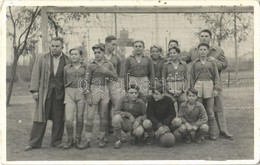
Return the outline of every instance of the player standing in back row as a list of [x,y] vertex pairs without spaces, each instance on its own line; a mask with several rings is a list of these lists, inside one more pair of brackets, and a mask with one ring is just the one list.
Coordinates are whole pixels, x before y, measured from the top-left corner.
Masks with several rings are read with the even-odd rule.
[[143,53],[145,46],[144,42],[140,40],[138,40],[134,42],[134,49],[133,54],[129,56],[126,60],[125,65],[125,70],[124,81],[126,92],[129,87],[129,84],[136,84],[140,89],[140,93],[139,98],[141,98],[145,103],[147,102],[148,92],[150,87],[153,87],[154,83],[154,77],[155,77],[153,64],[151,58],[147,57]]
[[[223,49],[217,46],[215,46],[211,44],[212,34],[210,30],[206,29],[205,29],[201,31],[199,35],[199,39],[201,43],[205,43],[211,46],[210,47],[209,53],[208,55],[209,59],[214,60],[217,64],[217,66],[220,78],[221,78],[221,72],[225,69],[227,68],[228,63],[226,57],[225,57]],[[232,135],[228,132],[227,127],[225,115],[222,98],[222,91],[219,91],[219,93],[217,97],[215,97],[214,102],[214,110],[215,116],[220,133],[220,136],[228,139],[233,140],[233,135]],[[198,49],[199,48],[195,47],[190,50],[189,56],[187,56],[186,61],[188,63],[193,61],[199,57],[198,50]]]
[[[115,107],[120,98],[120,92],[121,88],[118,82],[111,80],[108,81],[108,85],[110,100],[108,108],[108,133],[111,134],[113,133],[112,119],[113,115],[113,110]],[[117,45],[117,40],[115,36],[107,36],[105,39],[105,54],[104,56],[106,60],[110,61],[113,65],[118,75],[120,74],[121,64],[120,58],[116,55],[114,53],[115,50]]]

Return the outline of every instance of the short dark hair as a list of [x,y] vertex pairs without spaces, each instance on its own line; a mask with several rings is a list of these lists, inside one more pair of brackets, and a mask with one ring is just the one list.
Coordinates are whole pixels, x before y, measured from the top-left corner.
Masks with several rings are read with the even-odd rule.
[[73,48],[69,50],[69,54],[71,54],[71,51],[76,50],[78,50],[80,55],[84,54],[83,53],[83,51],[79,48]]
[[95,49],[99,49],[104,52],[105,50],[105,44],[101,43],[97,44],[95,44],[92,48],[93,52]]
[[145,49],[145,45],[144,41],[140,40],[138,40],[134,41],[134,42],[133,46],[134,45],[139,42],[142,43],[142,44]]
[[60,41],[63,45],[64,41],[62,37],[55,37],[50,40],[52,41]]
[[150,53],[152,49],[153,48],[157,48],[159,52],[163,53],[162,52],[162,47],[158,45],[152,45],[150,48]]
[[117,40],[117,38],[115,36],[111,35],[109,37],[108,35],[105,39],[105,43],[109,43],[113,40]]
[[212,35],[212,32],[208,29],[204,29],[202,30],[201,30],[199,34],[202,34],[200,33],[205,32],[209,34],[211,39]]
[[194,88],[189,88],[188,90],[187,88],[186,94],[188,95],[190,93],[195,94],[197,96],[198,95],[198,91]]
[[179,47],[174,46],[174,47],[169,48],[168,50],[170,53],[170,50],[175,49],[177,53],[180,53],[181,52]]
[[179,44],[177,40],[171,39],[168,44],[168,46],[169,46],[171,42],[175,42],[177,45],[178,47],[179,45]]
[[136,89],[139,93],[139,87],[135,84],[130,84],[129,89],[128,87],[128,91],[131,89]]
[[207,48],[208,49],[209,49],[209,45],[205,43],[200,43],[197,48],[199,49],[201,46],[206,46]]

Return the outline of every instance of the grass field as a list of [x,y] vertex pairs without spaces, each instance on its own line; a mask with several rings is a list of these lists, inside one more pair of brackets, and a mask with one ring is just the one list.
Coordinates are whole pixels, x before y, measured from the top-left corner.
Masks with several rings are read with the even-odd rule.
[[[49,122],[45,135],[42,148],[27,152],[23,151],[27,144],[32,123],[31,117],[34,106],[33,104],[15,104],[7,108],[7,130],[6,134],[7,144],[7,161],[49,160],[47,161],[55,160],[78,160],[76,161],[89,160],[222,160],[243,160],[254,159],[254,90],[252,86],[250,87],[229,88],[223,90],[223,97],[228,127],[230,131],[234,136],[235,140],[232,141],[220,138],[216,141],[205,140],[202,144],[198,145],[194,143],[190,144],[186,144],[178,140],[172,148],[162,148],[156,144],[151,146],[141,145],[130,145],[129,142],[125,143],[122,149],[118,150],[113,149],[113,143],[109,143],[106,148],[101,149],[99,148],[96,139],[89,149],[81,151],[76,149],[65,150],[53,148],[50,147],[50,131],[51,122]],[[98,131],[98,118],[96,118],[95,123],[97,124],[94,128],[95,135]],[[67,140],[65,134],[63,141]]]

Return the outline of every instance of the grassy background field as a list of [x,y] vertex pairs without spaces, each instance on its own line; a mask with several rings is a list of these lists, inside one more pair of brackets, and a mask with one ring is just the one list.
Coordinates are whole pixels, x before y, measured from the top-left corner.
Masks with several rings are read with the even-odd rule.
[[[65,150],[50,147],[50,137],[51,123],[49,120],[42,148],[38,149],[26,153],[23,148],[27,145],[32,124],[32,112],[35,106],[31,103],[23,104],[14,104],[7,108],[7,130],[6,134],[7,144],[7,161],[47,160],[111,160],[243,160],[254,159],[254,90],[252,86],[244,86],[246,87],[230,88],[225,88],[223,92],[223,97],[226,113],[226,117],[229,131],[234,135],[235,140],[232,141],[220,138],[216,141],[205,140],[202,144],[198,145],[194,143],[190,144],[186,144],[178,140],[172,148],[162,148],[156,144],[151,146],[141,145],[130,145],[129,142],[125,143],[122,149],[118,150],[113,149],[113,143],[109,143],[106,148],[100,149],[96,139],[92,144],[91,148],[82,151],[75,149]],[[97,135],[99,122],[96,116],[94,131],[94,134]],[[64,135],[63,141],[66,142],[66,135]]]

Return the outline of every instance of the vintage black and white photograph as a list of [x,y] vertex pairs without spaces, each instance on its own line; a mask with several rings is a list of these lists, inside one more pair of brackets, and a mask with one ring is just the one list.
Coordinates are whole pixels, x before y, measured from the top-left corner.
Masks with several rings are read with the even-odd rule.
[[256,66],[259,62],[259,21],[259,2],[254,0],[242,1],[211,1],[203,2],[191,1],[187,3],[163,1],[126,1],[90,2],[56,1],[41,3],[32,1],[18,2],[4,2],[3,8],[5,46],[0,47],[6,63],[4,67],[6,74],[2,79],[6,92],[6,99],[2,100],[5,110],[3,118],[6,122],[2,131],[4,148],[2,155],[3,163],[50,163],[57,160],[62,164],[114,164],[118,163],[161,164],[197,164],[201,161],[205,163],[244,164],[257,164],[259,157],[259,124],[257,117],[256,88],[259,92]]

